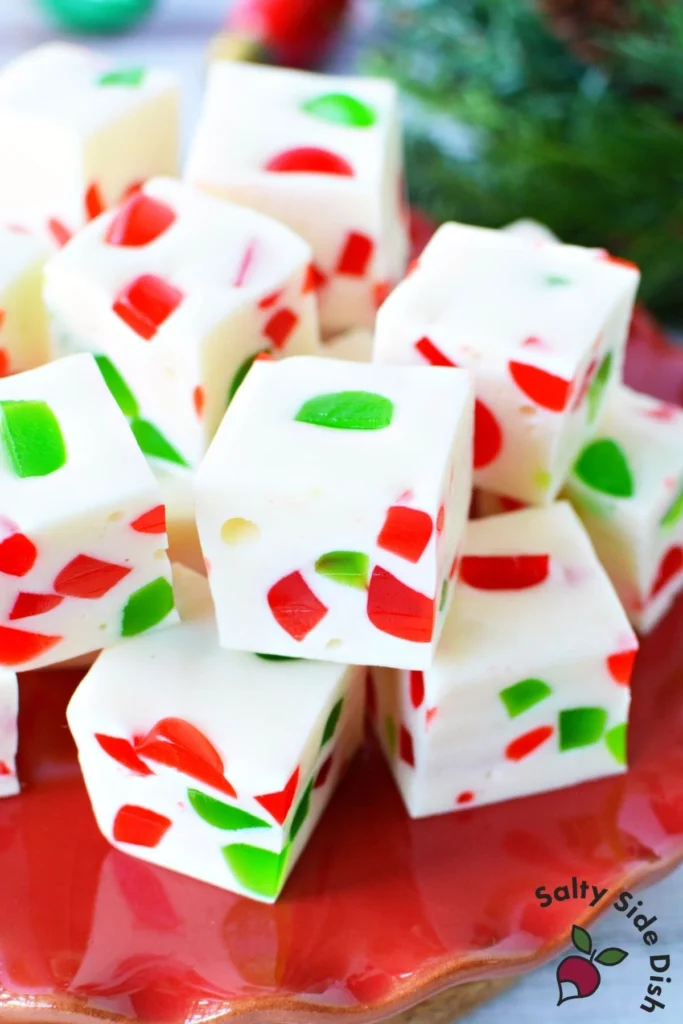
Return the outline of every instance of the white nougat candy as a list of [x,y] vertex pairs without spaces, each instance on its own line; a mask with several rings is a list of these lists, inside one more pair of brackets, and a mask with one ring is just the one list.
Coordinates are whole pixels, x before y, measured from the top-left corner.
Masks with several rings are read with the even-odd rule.
[[200,545],[196,521],[193,485],[194,481],[194,471],[186,468],[167,466],[157,460],[154,465],[154,472],[161,489],[163,502],[166,510],[166,526],[168,538],[168,555],[171,562],[180,564],[205,575],[204,557]]
[[477,400],[475,418],[474,479],[476,486],[534,504],[548,504],[556,497],[582,444],[593,433],[602,401],[620,375],[629,320],[639,277],[637,268],[591,250],[559,244],[539,245],[513,232],[482,229],[451,223],[440,228],[421,256],[416,269],[388,298],[378,313],[374,356],[375,362],[463,367],[474,374]]
[[596,437],[584,447],[575,464],[565,492],[579,514],[634,626],[643,633],[651,630],[667,611],[683,587],[683,409],[621,386],[608,402]]
[[102,370],[144,453],[169,467],[197,465],[251,362],[260,354],[289,354],[315,351],[319,340],[315,297],[308,284],[309,246],[286,227],[253,211],[207,196],[190,186],[170,179],[154,179],[121,207],[98,218],[47,263],[45,293],[57,353],[86,350],[96,352]]
[[460,579],[433,666],[423,673],[377,670],[369,699],[376,727],[410,815],[418,817],[458,810],[556,788],[625,771],[630,676],[638,644],[626,616],[578,518],[566,502],[548,508],[523,510],[469,523],[460,566]]
[[389,367],[305,357],[254,365],[222,424],[195,480],[197,523],[217,612],[220,642],[226,647],[352,663],[416,667],[429,666],[441,630],[471,494],[472,391],[469,376],[459,370]]
[[0,667],[0,798],[18,794],[20,789],[16,771],[16,755],[18,743],[18,730],[17,726],[18,706],[18,681],[15,673]]
[[42,269],[47,250],[38,240],[22,230],[0,227],[0,377],[39,366],[49,359],[49,350],[47,323],[42,294]]
[[48,43],[24,54],[0,71],[0,134],[3,144],[0,166],[0,221],[23,225],[61,246],[71,234],[152,176],[177,173],[179,149],[179,95],[175,77],[165,72],[137,67],[120,67],[82,47],[63,43]]
[[407,216],[403,192],[401,139],[395,85],[378,79],[316,75],[308,72],[263,67],[241,62],[219,61],[211,66],[203,110],[191,149],[186,174],[190,181],[220,196],[254,207],[288,224],[311,244],[315,261],[310,272],[319,294],[323,332],[331,334],[356,326],[370,327],[387,289],[404,275],[408,251]]
[[345,360],[355,362],[363,362],[367,363],[372,362],[373,336],[371,331],[363,328],[358,328],[343,332],[326,341],[320,354],[328,358]]
[[0,666],[26,670],[73,658],[175,619],[161,490],[108,390],[91,355],[78,355],[0,381]]
[[184,621],[161,635],[139,637],[103,652],[74,695],[66,712],[98,825],[107,839],[126,853],[264,902],[274,902],[307,842],[361,738],[364,700],[363,669],[305,661],[272,659],[257,654],[230,652],[219,647],[206,581],[187,572],[195,594],[183,595],[184,583],[178,588]]

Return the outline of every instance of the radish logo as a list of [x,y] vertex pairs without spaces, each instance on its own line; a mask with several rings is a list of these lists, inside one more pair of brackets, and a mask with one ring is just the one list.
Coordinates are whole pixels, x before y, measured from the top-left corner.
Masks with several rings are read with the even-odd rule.
[[576,949],[583,955],[571,954],[564,958],[558,966],[556,974],[559,992],[558,1006],[567,1001],[578,998],[587,998],[596,992],[601,982],[601,974],[596,964],[606,967],[616,966],[624,961],[629,954],[620,948],[612,947],[607,948],[598,953],[594,950],[590,933],[575,924],[572,929],[572,942]]

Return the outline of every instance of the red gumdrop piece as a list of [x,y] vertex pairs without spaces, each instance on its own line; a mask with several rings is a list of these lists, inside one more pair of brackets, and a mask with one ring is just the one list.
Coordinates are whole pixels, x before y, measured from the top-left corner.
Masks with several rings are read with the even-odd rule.
[[405,726],[401,724],[399,732],[399,755],[402,760],[411,767],[415,767],[414,750],[412,736]]
[[503,432],[498,422],[492,412],[480,399],[475,399],[474,426],[474,469],[484,468],[496,459],[500,453],[503,445]]
[[[0,348],[0,378],[9,374],[10,362],[9,355],[5,349]],[[2,327],[2,312],[0,309],[0,330]]]
[[328,611],[327,607],[319,600],[304,579],[300,572],[294,572],[274,583],[268,592],[267,599],[271,611],[278,624],[295,640],[302,641],[315,626],[324,618]]
[[197,386],[193,389],[192,398],[196,416],[201,419],[203,416],[205,405],[205,391],[201,386]]
[[50,218],[47,225],[49,231],[57,245],[61,248],[65,246],[69,242],[72,237],[72,233],[62,222],[55,218]]
[[310,263],[307,267],[302,286],[302,293],[306,294],[310,292],[316,292],[323,288],[327,281],[327,277],[315,263]]
[[611,654],[607,659],[607,664],[608,670],[614,681],[621,685],[628,685],[630,681],[635,660],[637,653],[637,649],[632,649]]
[[147,739],[162,739],[181,747],[190,752],[220,773],[224,772],[224,763],[219,753],[209,739],[195,726],[180,717],[168,717],[157,722],[148,733]]
[[333,761],[333,756],[330,754],[321,767],[315,779],[313,788],[316,789],[321,788],[326,782],[330,773]]
[[131,528],[136,532],[148,534],[164,534],[166,530],[165,506],[161,504],[149,510],[138,517],[130,523]]
[[252,241],[247,246],[244,251],[233,282],[233,287],[243,287],[256,254],[257,248],[256,242]]
[[475,794],[471,791],[463,791],[458,795],[456,799],[456,803],[460,805],[464,805],[472,802],[475,798]]
[[516,590],[525,589],[539,585],[545,581],[549,575],[550,557],[547,553],[537,555],[499,555],[491,556],[475,555],[463,556],[460,563],[460,577],[461,581],[476,589],[487,590]]
[[336,274],[358,277],[363,277],[366,273],[374,251],[375,246],[373,240],[368,236],[358,232],[350,232],[347,236],[336,267]]
[[14,773],[10,768],[4,761],[0,761],[0,776],[10,776],[14,774]]
[[54,589],[59,595],[86,599],[98,599],[107,593],[132,571],[129,567],[100,560],[81,553],[65,566],[56,577],[53,584]]
[[172,823],[170,819],[146,808],[134,805],[125,805],[117,812],[113,825],[113,837],[116,841],[149,848],[156,847],[163,837]]
[[275,305],[279,300],[283,293],[281,288],[272,292],[263,297],[258,303],[258,309],[267,309]]
[[39,634],[7,627],[0,626],[0,665],[11,667],[21,665],[45,653],[62,640],[62,636],[52,636]]
[[436,529],[439,534],[443,531],[444,526],[445,522],[445,507],[442,503],[438,510],[436,522]]
[[506,746],[505,755],[508,760],[519,761],[533,752],[550,738],[553,734],[554,730],[552,726],[549,725],[536,728],[518,737]]
[[436,716],[438,711],[438,707],[431,707],[426,710],[426,725],[429,726]]
[[38,554],[35,544],[22,533],[15,533],[0,542],[0,573],[22,578],[32,569],[36,561]]
[[438,366],[454,367],[457,365],[437,348],[429,338],[425,336],[415,343],[415,348],[431,365]]
[[368,589],[367,608],[368,617],[376,628],[398,638],[417,643],[427,643],[432,641],[435,611],[435,603],[433,599],[407,586],[378,565],[373,571]]
[[527,507],[526,503],[518,499],[499,494],[498,500],[502,509],[508,512],[520,510]]
[[100,746],[110,757],[129,770],[139,775],[147,776],[154,774],[151,770],[137,755],[131,743],[123,738],[110,736],[105,734],[95,734],[95,738]]
[[568,404],[572,383],[541,368],[534,365],[513,361],[509,361],[509,370],[513,379],[522,392],[536,404],[550,411],[559,412],[563,411]]
[[393,289],[393,285],[391,281],[387,280],[382,280],[374,284],[372,289],[374,306],[377,311],[381,307]]
[[62,603],[63,597],[53,594],[45,594],[25,592],[19,592],[9,615],[9,620],[15,620],[30,617],[48,612],[52,610]]
[[149,244],[161,236],[176,221],[176,215],[172,208],[165,203],[143,193],[139,192],[128,198],[109,225],[104,240],[109,245],[120,247],[141,247]]
[[683,547],[679,545],[673,547],[668,550],[661,561],[651,593],[651,597],[654,597],[667,586],[669,582],[683,570]]
[[283,790],[278,792],[255,797],[256,801],[282,826],[288,814],[293,802],[298,787],[300,770],[297,767]]
[[292,332],[299,322],[299,318],[289,309],[281,309],[270,318],[262,330],[264,334],[278,350],[283,348],[287,342]]
[[354,173],[353,168],[347,160],[329,150],[317,147],[299,147],[283,151],[270,158],[264,166],[265,171],[284,173],[310,173],[334,175],[352,177]]
[[425,696],[424,676],[422,672],[417,670],[410,671],[410,694],[412,706],[417,710],[421,705]]
[[113,305],[113,310],[128,326],[145,340],[151,340],[158,329],[182,302],[184,296],[180,290],[156,275],[146,274],[135,279],[120,292]]
[[572,411],[578,410],[583,404],[587,396],[591,384],[599,366],[599,359],[593,358],[589,364],[577,390],[575,397],[572,403]]
[[433,531],[433,522],[431,516],[424,511],[400,505],[389,507],[383,527],[377,539],[377,546],[413,563],[417,563],[427,547]]
[[158,762],[205,783],[230,796],[236,796],[235,789],[224,776],[223,761],[215,748],[202,732],[194,726],[180,718],[166,718],[158,722],[144,738],[135,740],[134,747],[136,753],[150,760]]
[[88,220],[93,220],[106,210],[106,205],[100,188],[97,183],[92,183],[88,188],[85,195],[85,208]]

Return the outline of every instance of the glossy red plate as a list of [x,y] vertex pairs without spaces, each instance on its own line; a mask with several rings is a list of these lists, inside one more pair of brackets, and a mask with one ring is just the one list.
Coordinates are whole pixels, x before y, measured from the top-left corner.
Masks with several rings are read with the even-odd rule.
[[[526,799],[418,822],[408,820],[382,759],[370,741],[355,762],[275,908],[258,904],[135,860],[107,847],[92,818],[63,711],[78,678],[74,673],[26,676],[21,680],[22,797],[0,801],[0,1009],[40,1022],[92,1020],[192,1022],[230,1016],[252,1021],[305,1022],[348,1015],[359,1021],[376,1021],[457,982],[523,971],[552,956],[565,942],[578,910],[572,902],[541,910],[533,892],[541,884],[551,888],[578,876],[615,891],[659,878],[683,858],[683,600],[643,645],[635,673],[629,774]],[[683,351],[674,351],[644,313],[637,314],[627,377],[666,398],[683,402]]]

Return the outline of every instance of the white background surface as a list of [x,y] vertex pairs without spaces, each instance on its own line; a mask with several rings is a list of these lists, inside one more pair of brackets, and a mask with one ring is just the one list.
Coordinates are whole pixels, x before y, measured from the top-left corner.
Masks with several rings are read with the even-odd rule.
[[[497,1000],[482,1007],[468,1018],[468,1024],[500,1024],[513,1020],[529,1024],[582,1024],[628,1024],[658,1017],[671,1024],[683,1022],[683,868],[671,877],[640,896],[650,916],[656,913],[661,923],[660,943],[656,949],[671,954],[672,963],[665,1009],[646,1016],[639,1007],[647,986],[648,970],[647,951],[620,914],[610,910],[591,931],[595,944],[623,946],[629,950],[629,959],[618,967],[604,970],[602,987],[588,1001],[574,1000],[557,1008],[556,963],[534,973]],[[172,68],[185,79],[184,124],[186,137],[201,94],[207,41],[220,24],[229,0],[158,0],[156,12],[143,26],[124,36],[95,41],[97,46],[128,64],[153,63]],[[32,0],[0,0],[0,64],[25,49],[56,36]],[[367,21],[362,10],[350,30],[347,45],[336,62],[343,66],[354,47],[354,39],[364,32]]]

